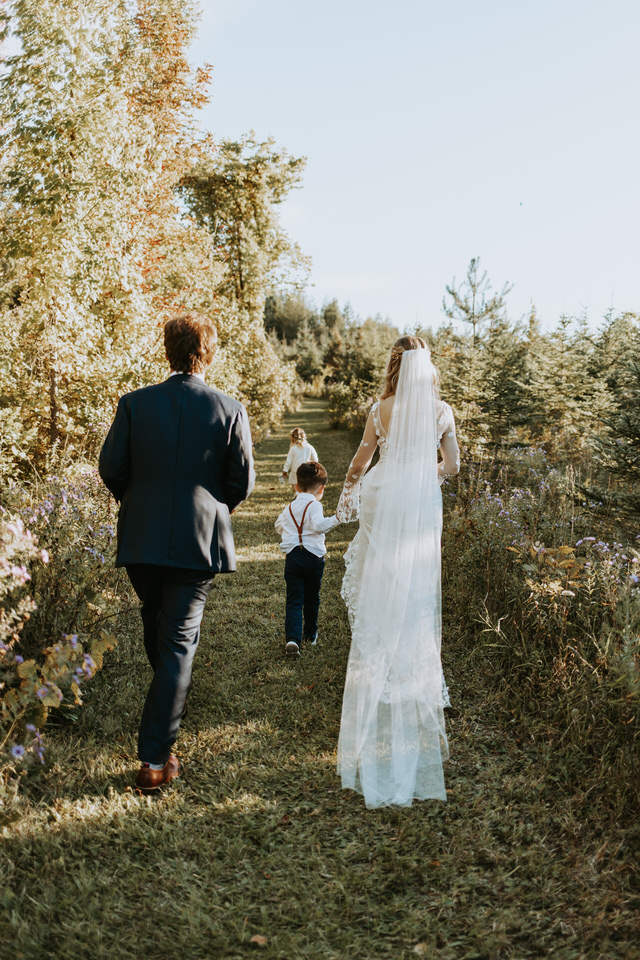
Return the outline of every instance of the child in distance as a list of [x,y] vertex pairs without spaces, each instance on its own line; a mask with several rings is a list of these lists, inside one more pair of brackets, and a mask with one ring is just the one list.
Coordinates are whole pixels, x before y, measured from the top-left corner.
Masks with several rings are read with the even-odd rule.
[[290,438],[290,448],[282,470],[281,478],[281,482],[289,482],[295,494],[296,491],[297,473],[298,467],[305,462],[312,461],[318,462],[318,456],[314,447],[307,441],[304,429],[297,427],[291,431]]

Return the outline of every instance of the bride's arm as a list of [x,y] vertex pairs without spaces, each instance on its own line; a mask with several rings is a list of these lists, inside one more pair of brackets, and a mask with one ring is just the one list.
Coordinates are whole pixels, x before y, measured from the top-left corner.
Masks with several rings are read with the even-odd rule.
[[346,477],[345,483],[357,483],[362,477],[372,460],[377,444],[377,435],[375,430],[374,417],[373,412],[369,413],[362,440],[352,460],[348,471]]
[[370,412],[362,440],[352,460],[347,473],[344,485],[336,511],[336,515],[341,522],[347,522],[357,519],[359,510],[358,484],[369,466],[373,457],[377,443],[373,412]]
[[450,476],[457,475],[460,470],[460,454],[456,436],[455,425],[452,412],[450,414],[440,444],[440,450],[443,458],[438,467],[438,475],[442,480],[446,476]]

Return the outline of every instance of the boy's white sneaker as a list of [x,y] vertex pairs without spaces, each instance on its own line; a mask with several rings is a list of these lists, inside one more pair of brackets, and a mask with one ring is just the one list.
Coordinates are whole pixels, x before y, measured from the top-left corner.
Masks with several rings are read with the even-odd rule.
[[285,649],[285,653],[288,655],[296,656],[300,655],[300,650],[299,645],[296,641],[291,640],[286,643]]

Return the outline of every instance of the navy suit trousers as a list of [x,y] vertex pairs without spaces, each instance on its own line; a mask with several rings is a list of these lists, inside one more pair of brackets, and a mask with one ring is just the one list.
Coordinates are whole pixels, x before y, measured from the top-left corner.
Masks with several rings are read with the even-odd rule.
[[193,659],[198,645],[205,603],[213,582],[213,573],[200,570],[192,570],[145,564],[129,564],[126,569],[135,591],[142,603],[141,613],[143,624],[145,650],[154,674],[145,702],[139,731],[138,756],[141,761],[156,764],[163,764],[169,759],[171,747],[176,739],[191,677]]
[[285,562],[286,601],[285,622],[285,636],[287,641],[292,640],[300,644],[303,637],[303,613],[304,615],[304,640],[314,641],[317,631],[320,591],[325,562],[324,557],[319,557],[299,545],[287,554]]

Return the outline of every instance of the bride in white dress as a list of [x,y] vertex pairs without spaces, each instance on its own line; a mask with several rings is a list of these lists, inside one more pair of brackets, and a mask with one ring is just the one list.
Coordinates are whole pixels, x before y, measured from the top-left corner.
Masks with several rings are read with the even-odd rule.
[[[361,443],[351,463],[336,512],[342,522],[360,518],[360,527],[345,556],[346,570],[341,591],[351,619],[352,640],[344,692],[338,754],[338,770],[343,786],[362,793],[367,806],[411,805],[413,799],[438,798],[446,801],[442,762],[449,755],[442,707],[448,704],[440,660],[441,628],[440,550],[442,523],[441,479],[459,472],[459,454],[451,408],[438,397],[436,372],[422,338],[404,336],[393,345],[383,393],[370,412]],[[380,452],[379,462],[366,474],[377,446]],[[438,463],[438,447],[443,459]]]

